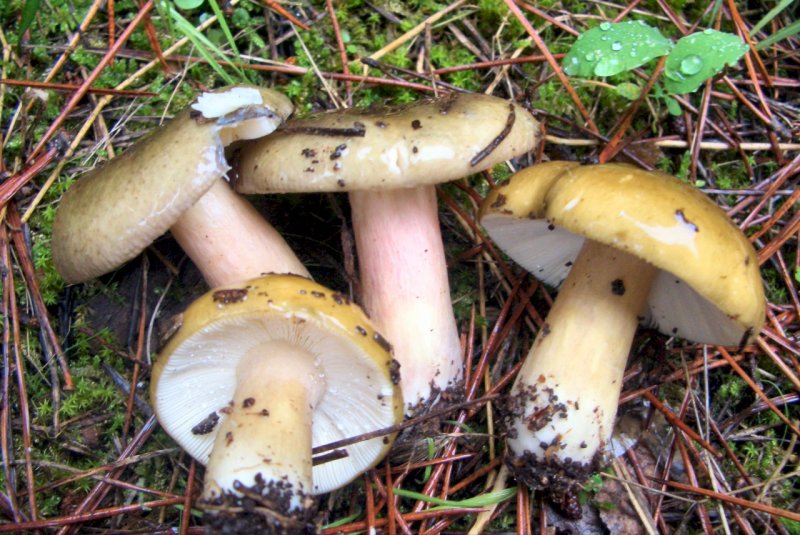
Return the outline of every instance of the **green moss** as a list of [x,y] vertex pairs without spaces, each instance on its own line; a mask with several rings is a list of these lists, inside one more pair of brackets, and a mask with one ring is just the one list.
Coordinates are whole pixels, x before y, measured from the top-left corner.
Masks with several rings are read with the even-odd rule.
[[743,394],[749,387],[742,379],[737,376],[730,376],[719,388],[716,392],[716,395],[722,400],[737,400],[741,398]]

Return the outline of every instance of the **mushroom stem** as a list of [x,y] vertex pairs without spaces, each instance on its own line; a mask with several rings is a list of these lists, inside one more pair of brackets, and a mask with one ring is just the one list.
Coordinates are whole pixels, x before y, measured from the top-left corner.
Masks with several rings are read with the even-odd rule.
[[587,239],[584,244],[519,373],[510,397],[509,462],[518,477],[533,488],[546,489],[557,496],[573,491],[594,470],[598,469],[603,450],[612,432],[625,367],[633,337],[657,271],[655,267],[629,254]]
[[461,353],[459,337],[452,308],[444,250],[439,225],[435,186],[421,186],[412,188],[378,191],[356,191],[349,193],[361,280],[363,305],[393,346],[395,359],[400,363],[402,391],[407,414],[422,413],[439,398],[440,393],[454,387],[461,379]]
[[310,277],[308,272],[282,237],[243,197],[233,192],[225,181],[217,180],[210,190],[188,209],[170,229],[174,237],[200,270],[211,288],[232,284],[259,276],[264,273],[289,273]]
[[313,358],[309,353],[282,340],[263,344],[243,357],[237,366],[236,375],[237,382],[233,400],[224,412],[206,470],[204,500],[213,502],[216,498],[245,495],[251,498],[260,496],[265,499],[263,506],[277,514],[292,516],[309,508],[312,485],[312,408],[320,401],[324,386],[317,373]]

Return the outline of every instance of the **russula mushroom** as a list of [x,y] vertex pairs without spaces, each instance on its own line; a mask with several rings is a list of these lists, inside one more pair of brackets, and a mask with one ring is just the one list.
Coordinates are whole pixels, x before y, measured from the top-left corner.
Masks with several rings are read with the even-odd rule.
[[718,206],[695,188],[661,172],[647,172],[625,164],[582,165],[566,162],[551,162],[530,167],[515,174],[507,184],[492,191],[482,204],[481,223],[491,237],[509,256],[543,282],[561,289],[518,375],[509,398],[508,463],[519,479],[536,489],[546,489],[558,499],[574,491],[587,475],[601,466],[603,450],[610,438],[622,383],[622,378],[637,323],[653,326],[665,333],[693,341],[723,345],[743,345],[761,328],[765,312],[765,301],[756,255],[748,240]]
[[313,465],[312,448],[395,425],[402,419],[402,404],[396,368],[386,342],[360,308],[345,297],[303,277],[288,275],[270,275],[210,291],[187,307],[180,329],[168,340],[153,368],[151,391],[152,404],[163,428],[193,457],[207,466],[201,505],[207,513],[207,524],[211,530],[224,527],[230,533],[303,533],[313,520],[312,495],[327,492],[346,484],[378,462],[387,453],[394,436],[379,436],[340,448],[335,460]]
[[53,227],[53,257],[56,267],[68,283],[82,282],[109,272],[137,255],[160,235],[169,230],[199,268],[211,287],[253,277],[268,271],[307,275],[307,271],[274,228],[262,218],[248,202],[233,192],[223,178],[229,167],[224,156],[224,145],[239,139],[251,139],[269,134],[292,113],[293,106],[285,96],[274,91],[248,86],[235,86],[204,94],[172,120],[129,148],[125,153],[82,177],[69,189],[60,202]]
[[477,94],[453,94],[439,100],[425,101],[394,109],[339,110],[291,121],[270,137],[244,146],[240,153],[236,191],[251,193],[298,191],[349,191],[364,307],[394,346],[394,353],[401,366],[403,392],[407,415],[422,414],[448,391],[455,391],[462,378],[462,362],[459,336],[452,309],[434,185],[471,175],[530,150],[539,141],[539,124],[520,106],[499,98]]

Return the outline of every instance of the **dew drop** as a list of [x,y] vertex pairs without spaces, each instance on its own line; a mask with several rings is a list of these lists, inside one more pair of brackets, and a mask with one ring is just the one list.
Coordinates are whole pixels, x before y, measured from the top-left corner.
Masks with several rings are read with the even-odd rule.
[[690,76],[697,74],[702,69],[703,65],[703,60],[697,55],[689,55],[681,61],[680,66],[680,71],[684,74]]
[[594,52],[589,52],[584,56],[586,61],[593,61],[595,60],[595,56]]
[[618,51],[622,50],[623,46],[622,42],[616,41],[612,43],[611,48],[614,51]]
[[607,22],[603,22],[599,26],[602,31],[607,31],[611,29],[611,23]]
[[708,34],[713,34],[714,32],[714,30],[710,28],[708,28],[704,30],[703,33]]
[[623,71],[620,67],[620,60],[614,57],[607,57],[600,60],[595,67],[594,72],[596,76],[611,76]]

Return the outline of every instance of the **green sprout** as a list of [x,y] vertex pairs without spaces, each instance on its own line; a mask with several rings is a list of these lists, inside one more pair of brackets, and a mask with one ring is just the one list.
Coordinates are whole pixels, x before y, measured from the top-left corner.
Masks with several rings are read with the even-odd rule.
[[[680,108],[671,95],[684,94],[694,92],[707,80],[719,73],[726,66],[735,64],[748,49],[738,36],[709,29],[682,38],[674,44],[657,30],[641,21],[628,21],[619,23],[604,22],[598,26],[580,35],[563,60],[565,74],[584,78],[612,76],[633,70],[659,57],[666,56],[663,87],[654,85],[653,96],[666,102],[668,110],[674,115],[680,114]],[[617,90],[618,94],[630,100],[639,97],[638,87],[628,82]]]

